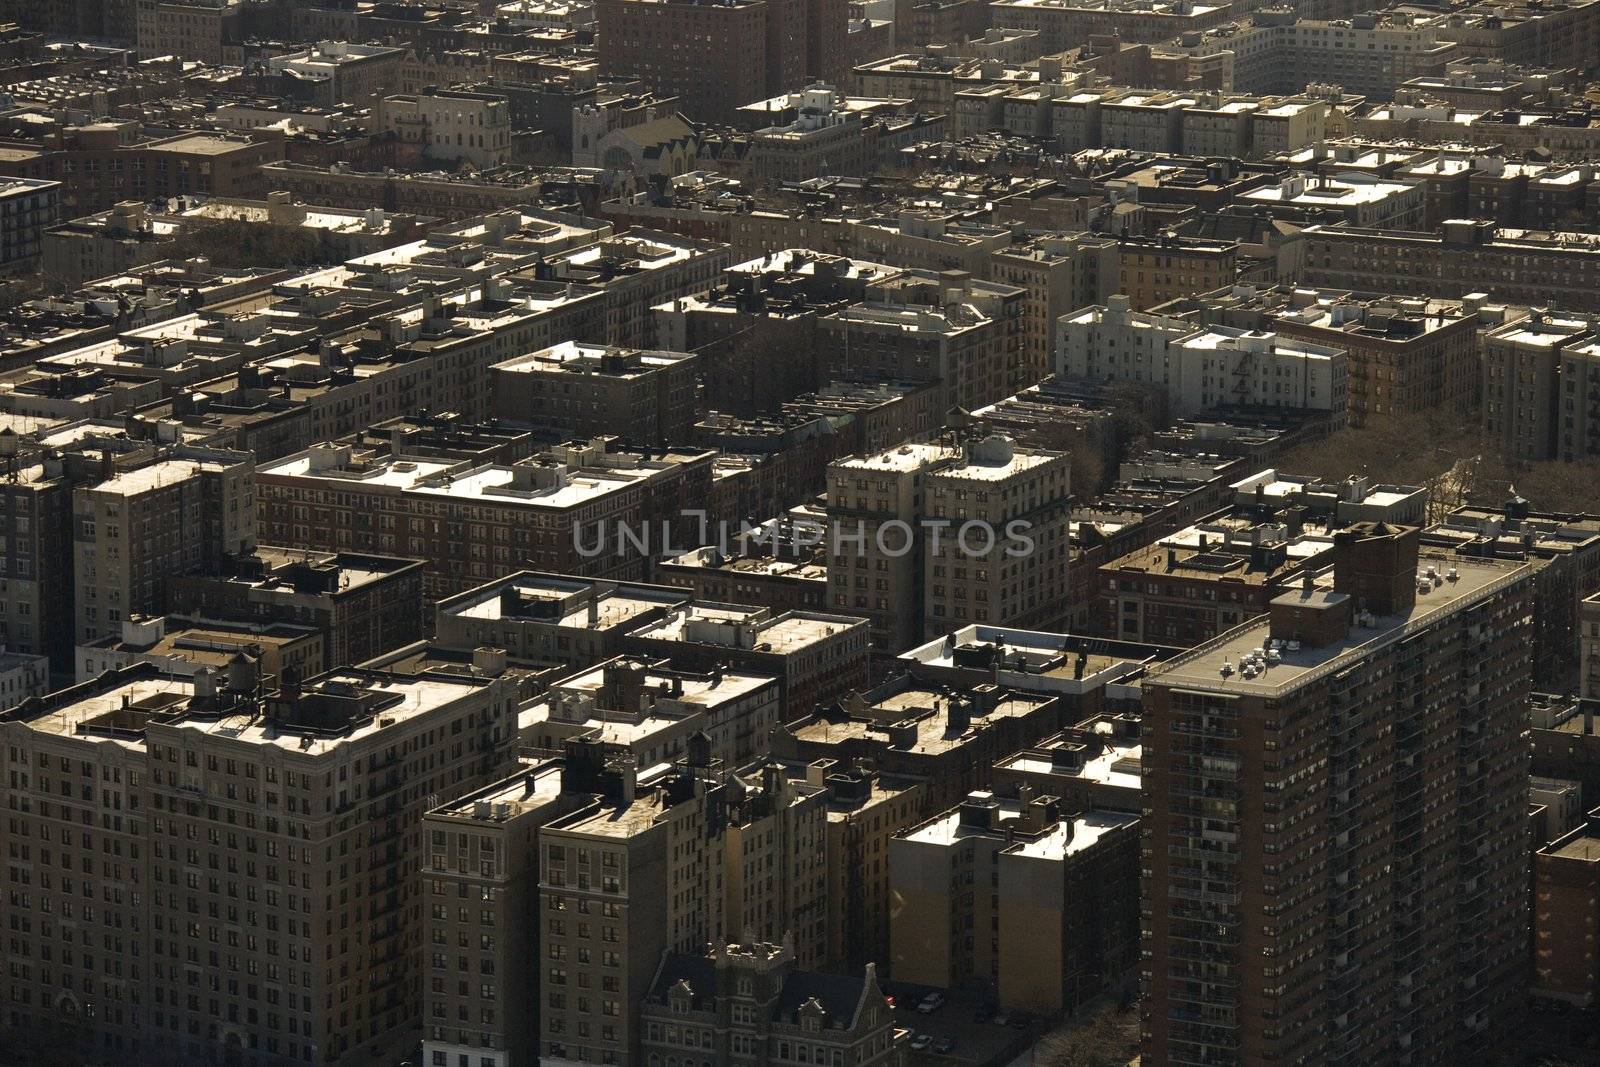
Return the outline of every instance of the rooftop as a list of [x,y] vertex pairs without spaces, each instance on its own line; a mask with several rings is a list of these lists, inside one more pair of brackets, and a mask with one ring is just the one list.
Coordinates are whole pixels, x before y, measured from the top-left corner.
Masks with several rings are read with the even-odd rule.
[[[1225,675],[1220,671],[1224,663],[1234,666],[1244,657],[1267,646],[1271,626],[1265,617],[1240,626],[1150,671],[1151,682],[1170,687],[1271,698],[1279,696],[1359,659],[1364,654],[1404,637],[1515,582],[1531,572],[1525,565],[1452,556],[1440,559],[1424,556],[1419,565],[1453,569],[1458,578],[1434,584],[1426,594],[1419,589],[1414,608],[1402,614],[1372,618],[1370,627],[1354,623],[1344,638],[1334,644],[1280,649],[1279,661],[1248,680],[1239,669]],[[1317,595],[1325,595],[1329,590],[1317,589]]]

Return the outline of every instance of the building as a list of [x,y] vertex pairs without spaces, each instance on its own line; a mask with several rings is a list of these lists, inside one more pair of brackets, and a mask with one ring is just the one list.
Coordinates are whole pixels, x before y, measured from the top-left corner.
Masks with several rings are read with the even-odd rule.
[[1019,447],[1011,439],[995,435],[966,443],[959,457],[929,469],[922,478],[922,507],[918,517],[922,535],[923,638],[931,638],[974,622],[1022,628],[1045,628],[1058,622],[1066,612],[1071,462],[1066,453]]
[[1133,311],[1128,297],[1118,294],[1105,304],[1086,308],[1059,321],[1056,366],[1057,375],[1125,381],[1164,388],[1174,414],[1185,415],[1222,407],[1291,409],[1325,413],[1336,422],[1343,422],[1347,406],[1346,355],[1342,349],[1290,338],[1277,333],[1220,325],[1196,329],[1193,324],[1170,316]]
[[0,273],[37,268],[43,260],[45,231],[57,222],[60,210],[61,183],[33,178],[4,177],[0,179],[0,253]]
[[489,370],[493,385],[494,409],[497,417],[546,429],[573,440],[608,435],[639,444],[660,445],[688,442],[697,413],[696,379],[697,357],[686,353],[621,349],[568,341],[493,365]]
[[806,1057],[806,1061],[850,1067],[896,1067],[903,1062],[908,1032],[896,1028],[893,1009],[878,981],[876,967],[869,962],[860,976],[811,973],[796,968],[794,947],[787,941],[720,944],[709,953],[667,953],[661,960],[641,1010],[643,1060],[661,1063],[710,1055],[716,1064],[735,1063],[740,1056],[764,1054],[783,1059]]
[[1594,940],[1600,933],[1600,816],[1591,811],[1581,824],[1539,848],[1533,856],[1534,898],[1533,910],[1534,954],[1532,991],[1539,996],[1562,1000],[1587,1008],[1600,992],[1600,962]]
[[1116,250],[1117,277],[1115,292],[1127,298],[1133,309],[1144,310],[1194,292],[1232,284],[1238,276],[1238,245],[1234,242],[1161,233],[1153,236],[1125,235],[1118,238]]
[[974,986],[991,991],[1001,1008],[1057,1017],[1104,993],[1122,991],[1137,954],[1138,815],[1127,812],[1067,810],[1055,796],[1034,796],[1026,785],[1016,800],[981,791],[971,792],[961,805],[903,832],[890,842],[891,890],[899,904],[891,919],[891,964],[896,980],[946,989]]
[[1344,350],[1347,373],[1347,404],[1350,423],[1437,410],[1466,414],[1477,410],[1481,375],[1478,338],[1479,316],[1467,301],[1399,297],[1288,285],[1266,288],[1241,283],[1221,290],[1159,306],[1156,313],[1265,331]]
[[312,627],[322,635],[321,662],[330,667],[354,666],[420,639],[423,632],[423,564],[422,560],[260,545],[251,554],[220,559],[169,580],[168,603],[173,612],[254,625],[283,624]]
[[[741,106],[806,86],[808,77],[825,76],[807,68],[815,60],[834,68],[825,77],[836,80],[842,73],[845,6],[825,0],[741,0],[732,4],[667,3],[662,0],[601,0],[597,5],[600,74],[636,78],[659,95],[679,98],[685,111],[699,122],[732,122]],[[811,56],[811,22],[818,22],[819,44],[828,44]]]
[[253,458],[248,454],[180,445],[142,465],[118,470],[109,440],[102,445],[102,479],[73,491],[75,630],[77,644],[120,632],[121,622],[135,614],[164,613],[170,580],[191,570],[217,565],[224,558],[250,555],[256,544],[256,518]]
[[769,609],[692,602],[674,608],[657,619],[639,622],[621,641],[627,650],[638,655],[668,658],[677,666],[706,670],[725,665],[779,679],[784,722],[816,704],[842,699],[849,691],[866,687],[868,675],[868,622],[858,617],[803,611],[773,612]]
[[624,635],[635,627],[660,618],[691,601],[689,591],[662,585],[592,581],[565,575],[520,571],[438,602],[435,607],[434,639],[437,644],[462,650],[484,647],[499,648],[518,660],[577,669],[586,668],[625,652]]
[[1584,313],[1600,312],[1600,242],[1582,234],[1497,228],[1493,223],[1464,219],[1446,219],[1436,232],[1401,232],[1334,225],[1311,225],[1301,232],[1302,258],[1293,279],[1313,285],[1398,295],[1459,298],[1491,292],[1497,301],[1530,306],[1565,308]]
[[1369,524],[1336,534],[1332,583],[1311,581],[1271,602],[1269,619],[1252,621],[1157,667],[1144,680],[1144,926],[1144,1056],[1157,1062],[1262,1061],[1311,1055],[1389,1061],[1411,1049],[1428,1060],[1472,1055],[1460,1050],[1496,1035],[1527,980],[1527,697],[1529,692],[1531,575],[1524,566],[1483,561],[1418,559],[1416,529]]
[[265,62],[268,72],[280,79],[288,95],[326,106],[362,102],[400,89],[401,71],[406,55],[405,49],[339,41],[323,40],[306,49],[268,57]]
[[518,729],[524,742],[539,750],[558,751],[572,737],[591,736],[630,752],[641,769],[685,759],[697,735],[708,747],[711,757],[728,766],[740,766],[760,756],[774,727],[782,720],[782,688],[774,676],[717,666],[701,671],[665,659],[625,654],[550,683],[545,697],[522,710]]
[[[417,1038],[424,960],[418,923],[423,813],[440,790],[468,791],[503,775],[514,734],[515,700],[502,682],[342,670],[266,691],[252,665],[241,657],[225,672],[176,679],[145,663],[113,671],[0,714],[15,796],[30,813],[1,829],[7,852],[31,857],[5,873],[12,914],[31,918],[8,957],[18,965],[7,977],[7,1010],[18,1025],[41,1025],[65,1012],[78,1020],[91,1046],[134,1058],[161,1051],[191,1061],[366,1063],[393,1061],[409,1052]],[[78,941],[79,921],[120,932],[110,971]]]
[[1249,619],[1266,613],[1270,603],[1304,575],[1316,571],[1333,545],[1329,538],[1301,536],[1278,524],[1228,524],[1217,522],[1188,527],[1099,567],[1102,594],[1101,629],[1121,640],[1154,642],[1187,648],[1210,640]]
[[473,463],[435,457],[380,456],[348,446],[318,445],[257,470],[266,538],[324,552],[397,552],[426,560],[424,594],[434,600],[472,588],[514,568],[624,579],[642,578],[646,550],[634,537],[652,543],[663,520],[688,530],[696,525],[684,516],[704,509],[710,484],[711,454],[667,452],[650,459],[611,448],[614,442],[599,438],[585,444],[561,445],[528,461]]
[[276,686],[287,668],[294,673],[290,677],[309,678],[324,673],[324,635],[313,627],[277,622],[232,623],[172,616],[135,616],[122,622],[121,632],[76,646],[76,677],[79,682],[89,681],[102,672],[145,661],[156,665],[169,675],[183,678],[205,670],[226,671],[235,655],[251,658],[265,685]]
[[540,1061],[610,1063],[625,1067],[644,1062],[646,1001],[665,953],[698,953],[707,942],[728,942],[728,929],[747,929],[755,938],[789,938],[798,961],[820,955],[824,920],[826,792],[791,781],[775,766],[747,779],[712,769],[710,753],[700,744],[680,763],[646,772],[636,769],[629,758],[588,742],[567,747],[562,791],[591,794],[588,802],[540,830]]
[[1529,461],[1556,459],[1563,442],[1584,440],[1576,437],[1578,420],[1587,420],[1587,390],[1578,391],[1580,375],[1561,373],[1569,364],[1567,349],[1574,349],[1571,364],[1574,368],[1584,365],[1583,350],[1597,341],[1590,318],[1571,313],[1553,313],[1533,307],[1526,317],[1486,331],[1481,338],[1483,385],[1482,423],[1485,433],[1501,444],[1507,456]]
[[42,697],[51,690],[51,673],[49,657],[22,652],[7,651],[0,654],[0,711],[9,709],[32,697]]
[[525,763],[512,776],[475,790],[453,790],[454,798],[428,811],[422,818],[423,943],[431,955],[428,981],[424,988],[422,1064],[458,1064],[462,1055],[474,1066],[513,1067],[537,1061],[540,960],[539,828],[588,798],[563,792],[560,760]]

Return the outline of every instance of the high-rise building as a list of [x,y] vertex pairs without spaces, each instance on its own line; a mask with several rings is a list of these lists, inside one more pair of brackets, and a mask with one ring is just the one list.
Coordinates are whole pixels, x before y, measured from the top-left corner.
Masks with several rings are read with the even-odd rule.
[[498,680],[340,670],[265,692],[251,660],[237,656],[226,670],[175,678],[149,663],[132,664],[0,714],[12,815],[0,829],[9,862],[4,877],[12,926],[4,993],[10,1023],[33,1026],[66,1014],[105,1059],[162,1055],[180,1062],[231,1062],[252,1067],[394,1063],[411,1049],[420,1015],[416,872],[421,864],[421,818],[435,792],[470,790],[504,775],[515,732],[515,690]]
[[1416,529],[1365,523],[1336,535],[1332,584],[1311,582],[1271,601],[1269,617],[1236,628],[1152,670],[1144,683],[1144,1055],[1163,1064],[1302,1062],[1456,1063],[1492,1032],[1520,995],[1528,968],[1528,714],[1532,581],[1525,565],[1454,557],[1418,558]]

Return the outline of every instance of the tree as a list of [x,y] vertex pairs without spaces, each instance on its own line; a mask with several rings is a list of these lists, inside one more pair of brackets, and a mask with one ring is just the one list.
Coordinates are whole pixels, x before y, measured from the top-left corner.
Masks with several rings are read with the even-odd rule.
[[1125,1067],[1139,1052],[1139,1017],[1136,1011],[1122,1013],[1106,1008],[1041,1039],[1033,1057],[1038,1067]]

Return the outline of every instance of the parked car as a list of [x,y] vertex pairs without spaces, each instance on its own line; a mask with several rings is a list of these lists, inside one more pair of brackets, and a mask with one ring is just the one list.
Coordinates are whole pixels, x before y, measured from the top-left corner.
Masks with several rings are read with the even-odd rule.
[[915,1033],[910,1042],[910,1048],[919,1051],[927,1050],[932,1044],[933,1040],[931,1036],[925,1033]]
[[941,1055],[947,1055],[953,1052],[955,1047],[955,1041],[951,1038],[946,1037],[941,1039],[934,1044],[933,1049],[934,1052]]
[[930,992],[924,996],[918,1004],[916,1010],[923,1014],[930,1014],[943,1007],[946,1002],[944,994],[937,992]]
[[1004,1027],[1009,1025],[1010,1021],[1010,1015],[1005,1012],[998,1012],[992,1018],[992,1022],[996,1025]]
[[1012,1029],[1021,1030],[1027,1030],[1033,1021],[1031,1014],[1024,1012],[1015,1012],[1010,1015],[1009,1021],[1009,1025]]

